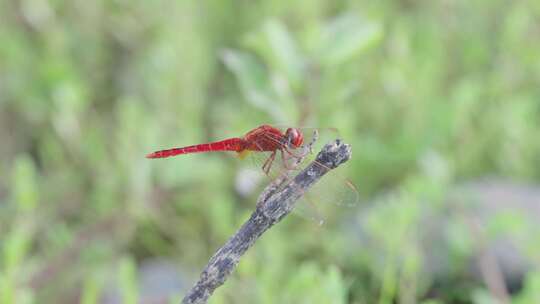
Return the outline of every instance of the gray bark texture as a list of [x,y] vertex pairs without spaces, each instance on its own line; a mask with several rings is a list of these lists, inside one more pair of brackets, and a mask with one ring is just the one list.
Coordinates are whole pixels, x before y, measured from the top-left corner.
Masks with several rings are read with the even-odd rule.
[[268,186],[260,195],[255,210],[247,221],[242,226],[211,258],[201,274],[199,280],[186,295],[182,301],[183,304],[206,303],[216,288],[222,285],[234,269],[243,255],[265,231],[281,220],[292,211],[297,200],[315,183],[325,174],[348,160],[351,156],[351,147],[339,140],[335,141],[324,146],[317,156],[316,161],[311,163],[297,175],[291,178],[285,177],[278,179]]

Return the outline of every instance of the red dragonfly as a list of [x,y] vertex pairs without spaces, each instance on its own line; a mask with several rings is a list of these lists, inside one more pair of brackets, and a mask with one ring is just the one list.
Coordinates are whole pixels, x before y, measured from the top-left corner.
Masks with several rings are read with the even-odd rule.
[[[318,129],[312,129],[313,133],[311,140],[306,143],[306,140],[310,135],[303,133],[301,128],[287,128],[283,131],[279,128],[268,125],[262,125],[248,132],[243,137],[234,137],[219,141],[176,148],[157,151],[146,155],[147,158],[165,158],[178,155],[209,152],[224,151],[230,151],[237,152],[241,158],[252,152],[260,152],[255,154],[269,155],[257,163],[262,163],[262,170],[267,176],[276,177],[275,175],[289,172],[297,169],[311,151],[312,146],[318,137]],[[329,193],[326,189],[317,194],[317,196],[334,194],[327,199],[339,205],[353,206],[357,204],[359,195],[353,183],[345,179],[339,178],[334,178],[334,182],[338,180],[338,185],[333,185],[329,187],[333,188]],[[275,160],[278,153],[281,155],[281,163],[277,169],[272,169]],[[325,179],[325,185],[328,184],[328,179]]]
[[[145,156],[148,158],[165,158],[178,155],[186,154],[221,151],[230,151],[237,152],[242,158],[248,153],[253,151],[260,152],[272,152],[264,163],[262,169],[268,175],[277,153],[279,151],[284,161],[292,157],[298,158],[306,156],[294,154],[293,150],[301,147],[304,142],[304,137],[302,132],[297,128],[288,128],[284,133],[277,128],[267,125],[262,125],[245,134],[242,138],[236,137],[214,142],[164,150],[156,151]],[[283,166],[289,169],[294,169],[285,161]]]

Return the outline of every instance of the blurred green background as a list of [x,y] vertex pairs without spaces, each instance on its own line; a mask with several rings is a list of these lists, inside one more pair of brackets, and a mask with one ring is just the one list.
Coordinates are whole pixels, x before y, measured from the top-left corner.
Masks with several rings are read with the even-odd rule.
[[243,173],[235,159],[216,153],[153,162],[143,156],[157,149],[237,136],[263,123],[336,127],[353,149],[353,157],[343,168],[360,190],[363,202],[322,227],[292,215],[266,233],[241,261],[231,278],[212,296],[212,303],[540,303],[540,15],[540,1],[417,1],[123,1],[0,0],[0,303],[177,303],[216,249],[245,221],[254,207],[257,192],[241,195],[234,183]]

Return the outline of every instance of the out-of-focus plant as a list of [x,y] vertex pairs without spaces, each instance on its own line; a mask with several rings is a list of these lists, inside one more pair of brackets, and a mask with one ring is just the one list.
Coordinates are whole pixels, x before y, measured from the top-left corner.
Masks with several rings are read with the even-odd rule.
[[[345,173],[358,185],[364,201],[359,210],[346,210],[345,219],[320,229],[301,219],[288,218],[260,241],[239,265],[238,272],[213,298],[216,303],[255,302],[398,303],[489,302],[495,297],[483,280],[465,280],[469,259],[478,250],[479,242],[467,225],[474,200],[450,201],[445,198],[464,181],[492,175],[538,184],[540,146],[539,129],[540,37],[537,33],[538,7],[535,1],[432,2],[390,1],[248,1],[231,5],[222,1],[194,1],[164,2],[7,0],[0,3],[0,303],[54,303],[69,302],[98,303],[114,292],[129,303],[144,299],[138,287],[139,265],[150,259],[166,260],[178,266],[176,270],[188,283],[217,247],[241,224],[253,206],[253,197],[234,191],[239,165],[230,158],[217,154],[150,162],[143,156],[156,148],[195,143],[239,134],[265,122],[336,128],[353,147],[353,155]],[[493,217],[479,229],[485,242],[509,236],[532,262],[521,290],[510,297],[517,303],[535,303],[537,298],[538,225],[516,210],[514,201],[510,211]],[[423,245],[424,215],[431,212],[444,218],[445,229],[427,250]],[[433,251],[446,262],[430,274],[428,259]],[[182,290],[163,295],[174,302]]]

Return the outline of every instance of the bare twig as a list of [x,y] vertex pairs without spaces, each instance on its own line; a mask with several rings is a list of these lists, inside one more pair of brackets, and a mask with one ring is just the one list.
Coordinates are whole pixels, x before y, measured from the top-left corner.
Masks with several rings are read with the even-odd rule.
[[283,178],[277,180],[267,187],[259,197],[256,208],[248,220],[213,256],[203,271],[199,280],[183,299],[182,304],[206,303],[215,289],[223,284],[236,266],[242,256],[264,232],[282,219],[291,212],[297,200],[315,183],[330,170],[335,168],[349,159],[351,155],[350,146],[337,140],[332,143],[326,145],[317,156],[316,161],[310,164],[293,179]]

